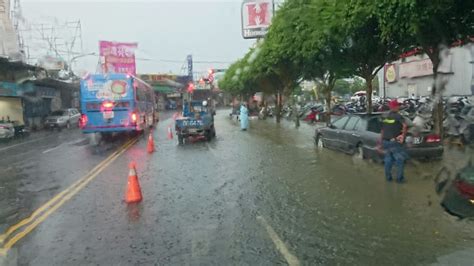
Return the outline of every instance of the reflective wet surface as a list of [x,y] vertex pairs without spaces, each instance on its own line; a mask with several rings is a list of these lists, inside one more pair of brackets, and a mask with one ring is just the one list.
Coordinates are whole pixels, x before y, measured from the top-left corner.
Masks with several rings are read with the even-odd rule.
[[[154,132],[156,153],[146,154],[146,138],[142,137],[137,143],[116,158],[85,186],[12,247],[2,261],[30,265],[119,265],[142,264],[173,265],[217,265],[336,264],[380,265],[403,264],[448,264],[471,265],[474,260],[474,226],[471,219],[460,220],[446,213],[440,205],[442,196],[435,192],[435,176],[442,167],[455,170],[465,165],[472,150],[447,149],[443,161],[410,164],[407,168],[407,183],[401,185],[384,181],[382,165],[361,160],[334,151],[315,148],[312,139],[314,127],[303,124],[298,130],[290,123],[276,124],[272,121],[251,120],[249,131],[241,132],[237,120],[229,119],[227,111],[219,111],[216,120],[217,138],[210,142],[196,142],[178,146],[176,138],[170,141],[167,137],[168,126],[174,125],[170,115],[165,115]],[[1,168],[8,169],[0,174],[2,185],[0,222],[2,231],[26,217],[45,202],[83,176],[128,140],[120,138],[99,150],[91,149],[80,132],[72,130],[26,145],[33,147],[27,150],[19,146],[1,151]],[[129,163],[135,159],[144,199],[140,204],[128,205],[123,202]]]

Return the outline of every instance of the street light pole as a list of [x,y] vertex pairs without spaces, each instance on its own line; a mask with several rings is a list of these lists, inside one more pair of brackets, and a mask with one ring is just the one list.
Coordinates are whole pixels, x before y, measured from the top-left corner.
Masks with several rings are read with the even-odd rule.
[[69,60],[68,65],[68,70],[71,72],[73,72],[72,67],[73,62],[78,59],[83,57],[90,56],[98,55],[94,52],[90,52],[92,53],[81,54],[73,57]]

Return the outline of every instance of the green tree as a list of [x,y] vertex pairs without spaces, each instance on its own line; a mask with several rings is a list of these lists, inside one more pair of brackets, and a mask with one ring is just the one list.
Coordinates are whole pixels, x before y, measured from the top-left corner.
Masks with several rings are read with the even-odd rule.
[[341,3],[327,0],[289,0],[283,4],[277,13],[263,46],[268,48],[271,66],[274,72],[282,81],[285,92],[290,92],[294,85],[303,79],[316,81],[319,92],[324,93],[328,109],[330,109],[332,91],[337,78],[347,76],[349,68],[345,59],[344,51],[338,45],[340,41],[335,24],[339,23],[331,18],[336,17],[342,21]]
[[272,88],[265,91],[274,93],[277,100],[277,114],[276,119],[279,124],[280,121],[280,112],[282,105],[282,95],[291,96],[301,79],[301,72],[298,64],[296,60],[295,47],[295,38],[300,38],[300,35],[295,32],[295,24],[291,23],[297,14],[292,14],[286,13],[294,3],[299,1],[288,1],[278,10],[268,34],[265,39],[257,49],[259,52],[252,64],[254,66],[251,68],[257,75],[257,80],[263,85],[264,83]]
[[[345,51],[345,59],[349,64],[351,68],[351,76],[357,76],[363,78],[366,92],[367,92],[367,110],[370,114],[372,110],[373,81],[379,70],[383,67],[386,62],[394,60],[401,52],[399,44],[392,38],[383,38],[382,34],[382,30],[377,17],[376,6],[379,0],[354,0],[352,1],[337,1],[342,3],[338,7],[344,15],[340,17],[332,17],[335,32],[340,35],[339,40],[338,46]],[[355,85],[360,85],[355,79]]]
[[334,89],[333,89],[335,93],[342,96],[344,95],[351,94],[351,83],[344,79],[337,79],[335,83]]
[[406,50],[413,48],[419,48],[421,52],[426,53],[431,60],[433,65],[433,79],[432,94],[438,103],[434,114],[435,120],[435,128],[438,134],[442,134],[442,104],[440,97],[444,90],[444,86],[437,87],[438,69],[441,62],[440,52],[445,48],[450,46],[454,43],[459,42],[465,43],[471,41],[470,37],[474,36],[474,1],[456,0],[438,0],[434,1],[410,0],[378,0],[376,6],[376,11],[378,19],[382,29],[382,35],[386,41],[396,35],[398,40],[400,40],[399,45]]
[[365,80],[357,77],[354,77],[352,81],[350,87],[351,93],[354,93],[360,91],[365,91],[367,87],[366,84]]

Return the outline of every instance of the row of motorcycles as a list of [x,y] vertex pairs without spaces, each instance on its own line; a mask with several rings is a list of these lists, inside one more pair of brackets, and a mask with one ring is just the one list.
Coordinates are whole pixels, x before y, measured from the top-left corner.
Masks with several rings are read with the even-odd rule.
[[[458,97],[452,97],[443,99],[444,113],[443,127],[446,136],[462,137],[465,142],[474,142],[474,108],[467,97],[460,96]],[[428,97],[424,97],[417,99],[408,98],[402,99],[397,99],[400,103],[400,113],[411,121],[414,128],[421,131],[432,131],[434,128],[434,121],[432,116],[435,102]],[[284,106],[281,111],[281,117],[291,119],[295,118],[295,113],[301,119],[309,123],[322,122],[327,116],[327,109],[324,104],[318,103],[308,103],[295,111],[294,107],[290,105]],[[341,103],[333,104],[329,114],[332,116],[338,116],[350,113],[363,113],[367,112],[366,97],[361,97],[356,101],[352,101],[345,103]],[[386,99],[378,98],[373,101],[372,112],[384,112],[389,110],[389,105],[390,99]],[[266,111],[266,116],[271,117],[275,115],[276,111],[274,107],[268,107],[260,109],[259,118],[264,117]]]

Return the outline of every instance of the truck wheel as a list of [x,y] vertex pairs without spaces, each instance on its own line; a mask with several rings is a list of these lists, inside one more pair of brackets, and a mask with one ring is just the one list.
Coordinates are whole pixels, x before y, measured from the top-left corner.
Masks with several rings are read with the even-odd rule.
[[211,141],[212,139],[212,134],[211,129],[207,130],[206,131],[205,136],[207,141]]
[[179,145],[183,145],[184,143],[184,137],[183,136],[179,134],[178,137],[178,141]]
[[216,135],[216,131],[214,126],[212,129],[212,137],[214,137],[215,139]]

